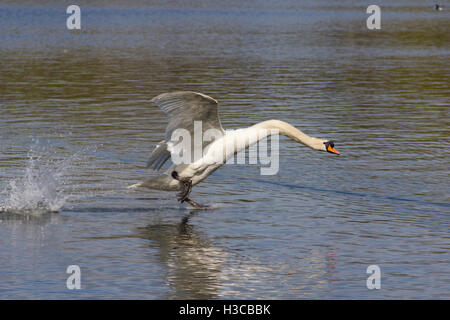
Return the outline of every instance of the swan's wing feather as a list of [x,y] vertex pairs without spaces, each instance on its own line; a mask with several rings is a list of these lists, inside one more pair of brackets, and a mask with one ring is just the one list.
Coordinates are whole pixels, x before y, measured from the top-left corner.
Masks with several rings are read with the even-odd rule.
[[157,162],[154,163],[154,170],[160,170],[160,169],[164,164],[171,156],[170,152],[165,152],[164,154],[159,157]]
[[150,156],[150,157],[147,162],[147,168],[151,167],[152,165],[154,170],[159,170],[162,166],[170,157],[170,153],[167,149],[168,145],[164,142],[166,141],[161,141],[156,147]]
[[202,121],[202,133],[209,129],[213,128],[223,132],[218,113],[218,102],[214,99],[204,94],[188,91],[177,91],[179,92],[164,93],[159,95],[151,100],[163,111],[169,116],[169,122],[166,131],[166,142],[170,141],[173,131],[179,128],[187,129],[191,134],[192,137],[194,133],[194,121]]

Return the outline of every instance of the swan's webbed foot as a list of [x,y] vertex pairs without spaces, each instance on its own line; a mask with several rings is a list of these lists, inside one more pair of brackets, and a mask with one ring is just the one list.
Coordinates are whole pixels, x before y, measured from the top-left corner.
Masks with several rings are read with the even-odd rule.
[[185,200],[185,201],[195,208],[198,209],[209,209],[212,207],[205,205],[203,205],[199,204],[192,200],[188,198],[186,199]]

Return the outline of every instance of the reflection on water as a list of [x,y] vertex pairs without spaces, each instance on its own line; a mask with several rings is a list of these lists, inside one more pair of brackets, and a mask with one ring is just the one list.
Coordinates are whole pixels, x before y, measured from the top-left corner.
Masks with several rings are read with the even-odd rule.
[[[311,290],[325,289],[327,277],[332,277],[331,271],[335,266],[332,258],[322,256],[321,250],[312,250],[305,255],[289,262],[283,261],[272,261],[270,266],[260,261],[252,259],[236,251],[230,251],[216,246],[203,233],[195,231],[195,226],[188,222],[198,212],[190,210],[190,213],[184,216],[179,224],[150,224],[143,228],[138,228],[138,235],[151,241],[151,248],[156,247],[161,261],[167,268],[165,277],[172,291],[167,298],[172,299],[211,299],[223,296],[238,297],[242,291],[257,287],[264,288],[265,293],[270,297],[270,291],[274,290],[273,284],[288,292],[291,297],[309,297]],[[309,279],[302,285],[294,284],[297,277]]]
[[[0,212],[0,298],[309,298],[448,298],[450,238],[448,234],[450,205],[448,177],[449,137],[449,10],[439,11],[419,1],[382,2],[382,30],[367,31],[365,6],[351,1],[241,1],[200,3],[123,1],[78,2],[82,10],[82,31],[70,32],[65,28],[65,6],[51,0],[33,4],[26,1],[5,1],[0,7],[0,206],[14,195],[17,209],[29,199],[34,209],[41,200],[64,199],[58,213]],[[334,139],[342,157],[314,152],[281,137],[280,142],[280,172],[275,176],[260,176],[258,167],[250,165],[226,165],[193,189],[193,199],[214,206],[215,210],[191,212],[176,202],[174,194],[151,191],[129,191],[125,187],[153,174],[144,167],[152,146],[163,138],[167,117],[148,101],[159,93],[182,89],[202,92],[219,100],[223,126],[232,129],[273,118],[289,122],[312,136]],[[76,293],[65,289],[66,269],[69,264],[81,265],[83,289]],[[366,290],[366,266],[377,263],[382,268],[382,290]],[[41,154],[46,174],[28,161],[32,149],[47,150]],[[10,181],[24,182],[29,176],[34,179],[30,198],[24,188],[9,189]],[[63,186],[50,178],[60,174],[58,165],[70,162],[62,177]]]
[[178,225],[164,224],[149,225],[139,230],[143,237],[152,241],[152,246],[158,246],[161,262],[167,266],[167,280],[174,292],[167,298],[178,298],[209,299],[218,297],[218,291],[221,285],[221,273],[226,255],[224,251],[214,247],[211,243],[195,231],[195,227],[189,224],[189,218],[196,213],[193,211],[184,217]]

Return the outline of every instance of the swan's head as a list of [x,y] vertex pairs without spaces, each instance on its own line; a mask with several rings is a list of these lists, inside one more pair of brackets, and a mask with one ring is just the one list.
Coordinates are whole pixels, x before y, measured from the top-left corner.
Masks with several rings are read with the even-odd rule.
[[334,142],[330,140],[328,141],[324,141],[323,144],[323,151],[324,151],[335,154],[339,155],[340,154],[334,147]]
[[332,153],[338,155],[340,154],[335,148],[334,142],[331,140],[326,140],[318,138],[310,137],[309,138],[308,136],[306,144],[304,141],[303,143],[315,150],[329,152],[327,153]]

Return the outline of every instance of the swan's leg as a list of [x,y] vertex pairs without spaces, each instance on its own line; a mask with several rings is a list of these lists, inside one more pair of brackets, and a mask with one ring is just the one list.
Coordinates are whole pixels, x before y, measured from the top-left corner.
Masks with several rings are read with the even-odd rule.
[[180,178],[177,172],[173,170],[172,174],[171,174],[174,179],[179,181],[182,185],[182,188],[180,192],[177,196],[177,200],[181,202],[182,203],[185,201],[187,201],[189,195],[192,189],[192,181],[189,179],[184,179]]
[[201,205],[190,199],[188,197],[192,190],[192,181],[189,179],[181,179],[176,171],[172,171],[172,177],[182,183],[182,189],[178,195],[177,196],[177,200],[181,202],[181,203],[185,202],[189,203],[192,206],[198,209],[205,209],[210,207]]
[[185,201],[187,201],[188,197],[191,192],[192,188],[192,184],[191,180],[179,180],[182,184],[183,185],[182,190],[178,195],[177,199],[182,203]]

